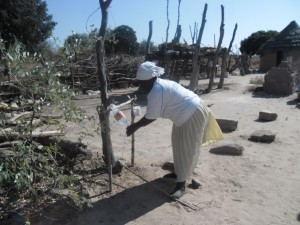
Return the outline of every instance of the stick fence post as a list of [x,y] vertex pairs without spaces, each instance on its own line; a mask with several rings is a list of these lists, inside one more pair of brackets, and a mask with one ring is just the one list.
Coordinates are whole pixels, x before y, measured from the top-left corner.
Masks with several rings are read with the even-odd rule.
[[[131,166],[134,166],[135,150],[135,141],[134,134],[132,134],[131,143]],[[135,123],[134,122],[135,117],[134,112],[134,105],[135,99],[136,98],[132,99],[131,104],[131,124]]]
[[[112,148],[111,144],[110,147],[108,144],[107,148],[108,152],[108,166],[109,182],[109,189],[111,193],[112,191],[112,157],[111,159],[112,155]],[[110,112],[108,109],[105,113],[104,111],[105,115],[105,125],[106,133],[106,137],[108,140],[108,136],[110,132],[109,119]]]

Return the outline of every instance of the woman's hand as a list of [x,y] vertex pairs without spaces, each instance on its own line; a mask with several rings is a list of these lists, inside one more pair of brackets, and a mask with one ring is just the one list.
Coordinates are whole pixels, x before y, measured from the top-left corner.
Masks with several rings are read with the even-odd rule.
[[127,136],[131,136],[138,128],[136,125],[136,123],[134,123],[130,125],[126,128],[126,132]]

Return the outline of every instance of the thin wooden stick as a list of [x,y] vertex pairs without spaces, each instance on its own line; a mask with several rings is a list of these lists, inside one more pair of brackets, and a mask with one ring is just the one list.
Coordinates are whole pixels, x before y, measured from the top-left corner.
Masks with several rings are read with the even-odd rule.
[[[43,137],[60,136],[64,135],[64,132],[60,130],[56,130],[52,131],[38,131],[32,132],[32,137],[34,138]],[[20,137],[20,133],[18,132],[5,132],[4,130],[0,130],[0,140],[12,140],[16,139]],[[29,133],[25,135],[30,135]]]
[[[134,132],[131,136],[131,166],[134,166],[135,160],[134,161],[135,157],[135,141]],[[135,117],[134,112],[134,103],[135,97],[131,102],[131,124],[135,123],[134,122]]]
[[[123,164],[125,163],[120,162],[124,167],[125,168],[134,174],[147,183],[148,183],[166,195],[170,198],[170,194],[165,191],[156,185],[150,182],[132,170],[125,165]],[[172,200],[174,200],[180,203],[185,206],[190,208],[196,211],[197,210],[199,210],[196,207],[186,202],[179,199],[172,198]]]
[[133,100],[134,102],[135,98],[133,98],[125,102],[115,106],[118,108],[120,108],[128,104],[131,104]]

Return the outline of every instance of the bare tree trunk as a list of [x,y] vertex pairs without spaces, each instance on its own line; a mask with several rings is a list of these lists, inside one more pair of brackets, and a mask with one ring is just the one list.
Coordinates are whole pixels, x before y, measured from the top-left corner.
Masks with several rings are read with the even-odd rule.
[[179,43],[181,36],[182,31],[181,26],[182,25],[178,25],[176,30],[176,34],[172,42],[172,48],[173,50],[173,46],[178,43]]
[[227,67],[229,59],[229,55],[231,50],[232,44],[234,40],[237,28],[237,24],[235,24],[235,28],[234,29],[232,38],[230,42],[228,50],[226,52],[226,48],[224,52],[223,51],[222,60],[222,66],[220,80],[218,86],[219,89],[223,87],[224,80],[226,72],[227,74],[228,72],[228,67]]
[[177,25],[176,32],[174,36],[174,38],[172,42],[172,45],[179,43],[181,36],[182,31],[181,26],[180,24],[179,26],[180,16],[180,10],[181,0],[178,0],[178,10]]
[[109,112],[107,112],[108,101],[107,88],[106,70],[105,65],[105,53],[104,44],[106,32],[106,29],[108,21],[108,8],[112,1],[113,0],[99,0],[100,5],[102,14],[101,24],[98,36],[96,43],[97,67],[97,71],[98,77],[100,83],[101,99],[101,104],[99,112],[99,117],[101,125],[101,132],[104,160],[107,166],[110,164],[114,166],[116,163],[116,159],[113,152],[111,140],[110,135]]
[[218,86],[219,89],[223,87],[224,81],[225,76],[227,71],[226,71],[228,56],[229,54],[226,48],[224,48],[222,52],[222,60],[221,71],[220,80]]
[[[232,43],[236,33],[237,28],[237,24],[235,24],[235,29],[234,29],[232,41],[230,43],[228,50],[229,54],[231,51]],[[231,55],[229,55],[229,59],[227,65],[227,71],[230,72],[231,57]]]
[[230,44],[228,48],[228,52],[230,52],[232,47],[232,44],[235,38],[236,33],[238,26],[236,22],[235,27],[233,33],[233,34]]
[[191,40],[192,38],[192,44],[194,44],[195,38],[197,40],[198,25],[198,24],[196,21],[194,24],[194,28],[192,32],[191,26],[189,26],[190,30]]
[[167,13],[166,11],[167,15],[167,22],[166,37],[166,44],[165,49],[166,47],[165,51],[167,48],[168,39],[169,29],[170,24],[169,15],[169,0],[167,0]]
[[188,61],[190,60],[186,59],[185,59],[182,66],[182,70],[181,70],[179,75],[180,77],[180,78],[178,82],[179,82],[182,76],[184,76],[186,70],[187,64],[188,66]]
[[153,21],[149,21],[149,33],[147,41],[146,50],[146,54],[149,54],[150,52],[150,43],[152,35],[152,27]]
[[218,45],[215,54],[215,56],[213,64],[213,71],[210,78],[209,85],[207,91],[208,94],[211,90],[214,82],[215,73],[216,73],[215,67],[216,68],[217,61],[220,51],[223,38],[224,34],[224,7],[225,6],[221,5],[221,12],[222,16],[220,28],[220,35]]
[[195,46],[192,61],[192,73],[191,80],[189,85],[189,89],[193,91],[198,87],[198,81],[199,71],[200,61],[199,57],[200,47],[202,37],[206,21],[207,3],[206,3],[204,7],[201,26],[199,33],[199,34],[196,45]]
[[164,48],[165,56],[165,72],[166,76],[167,76],[171,75],[169,74],[170,70],[169,72],[170,67],[171,53],[170,54],[167,52],[168,46],[168,38],[170,22],[169,17],[169,0],[167,0],[167,6],[166,10],[167,16],[167,25],[166,34],[165,49]]
[[245,75],[251,73],[250,70],[250,59],[248,55],[246,54],[242,54],[241,57],[241,65],[243,69],[243,75]]
[[167,77],[171,77],[170,70],[172,52],[167,52],[166,50],[165,55],[165,66],[164,70],[165,68],[165,73]]

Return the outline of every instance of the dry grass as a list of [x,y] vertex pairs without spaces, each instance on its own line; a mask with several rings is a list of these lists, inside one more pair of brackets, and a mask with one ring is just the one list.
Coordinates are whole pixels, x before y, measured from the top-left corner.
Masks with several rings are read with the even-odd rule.
[[251,83],[249,84],[263,85],[264,81],[264,77],[262,76],[257,76],[253,78],[251,78],[249,82]]

